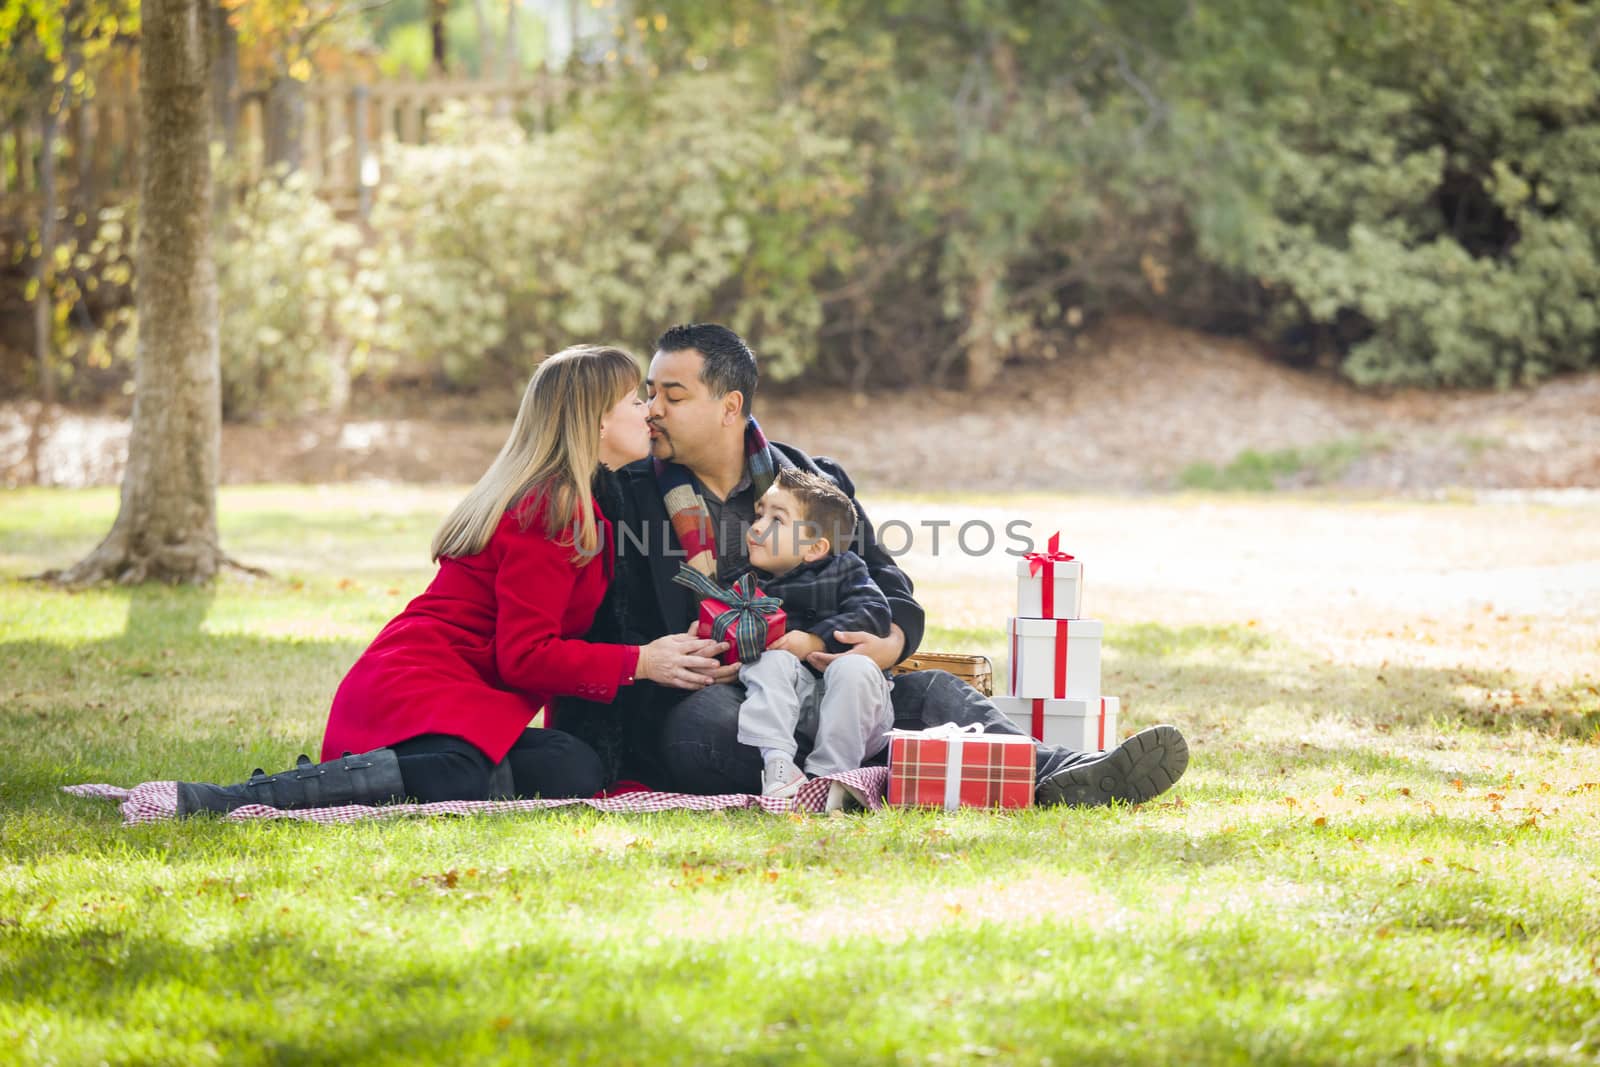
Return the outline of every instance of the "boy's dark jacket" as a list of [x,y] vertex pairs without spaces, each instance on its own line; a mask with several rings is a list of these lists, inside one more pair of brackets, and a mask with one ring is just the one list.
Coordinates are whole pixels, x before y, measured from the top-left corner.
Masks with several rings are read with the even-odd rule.
[[[669,633],[684,632],[697,616],[698,603],[690,590],[671,581],[685,557],[673,531],[651,462],[648,458],[596,479],[595,490],[602,509],[612,522],[617,556],[615,575],[586,640],[643,645]],[[660,760],[658,737],[664,714],[689,691],[662,687],[643,680],[622,688],[611,705],[561,697],[549,725],[576,734],[597,749],[611,779],[632,778],[653,786],[671,786]],[[857,514],[857,534],[850,548],[865,562],[869,575],[888,602],[892,621],[906,634],[902,658],[914,655],[924,633],[924,612],[913,596],[913,584],[877,541],[875,530],[855,499],[853,482],[836,462],[779,442],[770,442],[779,462],[830,477],[851,499]]]
[[835,631],[864,631],[885,637],[893,620],[887,599],[872,579],[866,563],[853,551],[846,550],[796,567],[779,577],[767,577],[758,570],[752,571],[758,588],[767,595],[780,598],[786,617],[786,632],[807,632],[821,639],[828,653],[841,653],[850,647],[834,638]]

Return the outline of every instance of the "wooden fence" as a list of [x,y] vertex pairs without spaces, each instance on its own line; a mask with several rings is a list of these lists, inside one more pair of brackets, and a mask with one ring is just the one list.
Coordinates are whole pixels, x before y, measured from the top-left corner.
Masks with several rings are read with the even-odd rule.
[[[342,214],[365,217],[384,175],[377,162],[384,142],[424,143],[429,118],[453,102],[467,102],[499,114],[510,115],[535,128],[549,128],[571,105],[576,94],[592,88],[596,82],[553,72],[528,76],[515,81],[467,80],[385,80],[362,83],[310,82],[297,100],[303,115],[297,158],[323,196]],[[87,212],[118,201],[137,190],[139,126],[137,90],[131,74],[98,86],[95,98],[62,114],[57,139],[57,203]],[[13,221],[38,212],[44,119],[37,114],[0,130],[0,212]],[[243,89],[229,103],[217,134],[247,177],[258,177],[270,163],[269,94],[266,89]],[[275,145],[276,159],[286,155]]]

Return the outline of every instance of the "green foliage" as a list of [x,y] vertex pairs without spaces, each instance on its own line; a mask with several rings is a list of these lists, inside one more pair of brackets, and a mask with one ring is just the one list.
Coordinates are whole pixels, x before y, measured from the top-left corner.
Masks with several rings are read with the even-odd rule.
[[[488,40],[479,40],[476,18],[470,4],[457,5],[447,16],[445,27],[449,61],[452,73],[459,76],[476,72],[477,76],[488,77],[505,74],[502,68],[506,40],[505,3],[486,0]],[[424,6],[419,4],[414,15],[396,6],[379,9],[379,16],[407,17],[406,21],[384,21],[377,41],[383,50],[378,64],[387,75],[405,73],[418,77],[426,76],[432,68],[432,37]],[[548,42],[547,24],[539,11],[525,5],[518,18],[518,58],[523,71],[538,69],[543,64]]]
[[[806,372],[859,385],[937,379],[965,365],[977,382],[1009,358],[1051,358],[1098,315],[1131,309],[1265,338],[1290,358],[1336,365],[1361,385],[1509,386],[1600,362],[1600,6],[1560,0],[1304,0],[1099,0],[1042,8],[1031,0],[840,0],[778,5],[759,0],[659,0],[635,5],[618,41],[618,74],[579,106],[556,106],[556,130],[532,133],[459,110],[436,118],[429,144],[394,149],[375,221],[385,295],[393,300],[386,342],[404,364],[466,387],[498,385],[533,352],[600,336],[639,346],[677,318],[722,318],[750,335],[774,378]],[[261,41],[325,24],[294,13],[359,11],[335,0],[278,0],[240,10]],[[411,31],[417,62],[426,62],[425,6],[410,0],[365,16],[398,57]],[[458,2],[448,17],[456,58],[471,66],[477,35],[473,9]],[[52,78],[47,48],[24,55],[35,94]],[[488,4],[490,36],[504,33],[504,6]],[[522,25],[545,32],[530,9]]]
[[929,5],[835,0],[798,13],[752,2],[662,3],[671,20],[655,48],[663,63],[764,70],[773,97],[802,93],[826,130],[848,139],[859,192],[850,206],[855,246],[825,328],[870,353],[902,378],[937,373],[957,350],[971,359],[1050,353],[1052,336],[1097,312],[1139,305],[1188,322],[1225,323],[1333,355],[1359,384],[1508,385],[1596,364],[1600,338],[1600,16],[1592,4],[1426,0],[1397,5],[1333,0],[1288,5],[1250,0],[1070,5],[1041,27],[1033,4],[1001,0]]
[[[1421,0],[1403,5],[1377,5],[1360,20],[1333,20],[1317,5],[1298,17],[1300,63],[1269,73],[1276,85],[1259,106],[1239,107],[1227,131],[1253,130],[1244,140],[1259,171],[1260,198],[1239,231],[1223,236],[1217,226],[1202,236],[1222,261],[1254,275],[1279,296],[1271,310],[1279,327],[1302,324],[1330,331],[1347,354],[1343,369],[1361,385],[1507,385],[1594,365],[1600,350],[1600,56],[1600,14],[1592,6],[1525,0]],[[1197,185],[1201,203],[1215,197]]]
[[1052,12],[1048,32],[1041,32],[1033,5],[997,0],[945,5],[886,4],[837,0],[801,10],[743,3],[727,4],[728,18],[715,18],[712,4],[666,3],[667,29],[655,46],[661,63],[758,70],[773,100],[802,99],[825,131],[847,141],[853,192],[847,207],[852,242],[833,274],[820,278],[830,339],[818,370],[854,380],[904,381],[941,376],[963,356],[993,364],[1008,355],[1052,354],[1056,338],[1099,310],[1164,289],[1166,245],[1176,229],[1178,200],[1146,180],[1162,151],[1150,134],[1160,123],[1158,107],[1139,97],[1117,72],[1128,64],[1127,27],[1159,25],[1178,14],[1178,4],[1075,4]]
[[662,82],[647,94],[612,94],[552,134],[528,138],[515,125],[456,108],[433,122],[427,147],[398,146],[389,164],[402,179],[386,186],[374,215],[393,310],[386,320],[391,344],[408,366],[435,371],[460,384],[495,378],[495,369],[525,374],[528,357],[583,340],[616,339],[640,348],[671,322],[718,317],[761,347],[765,373],[781,380],[803,367],[815,347],[822,311],[810,284],[851,240],[836,216],[849,183],[837,166],[846,146],[820,134],[802,108],[762,108],[745,82],[728,76]]
[[361,248],[361,235],[354,225],[339,221],[302,174],[267,179],[247,191],[238,207],[229,213],[224,238],[216,243],[221,313],[221,367],[224,417],[235,420],[343,409],[351,377],[366,369],[378,321],[373,254]]
[[1222,468],[1204,462],[1192,464],[1184,468],[1178,479],[1181,488],[1215,491],[1268,492],[1290,484],[1299,486],[1328,484],[1337,481],[1354,462],[1375,449],[1381,449],[1382,443],[1357,439],[1327,442],[1301,449],[1283,449],[1264,452],[1247,448]]
[[[372,252],[363,249],[358,228],[339,220],[302,174],[270,177],[250,189],[219,219],[213,242],[218,274],[221,385],[224,417],[233,421],[341,410],[347,399],[351,378],[374,367],[373,361],[379,309]],[[133,271],[133,250],[137,241],[137,206],[104,209],[96,236],[81,251],[68,244],[75,272],[60,274],[64,285],[129,284]],[[74,366],[96,369],[131,363],[135,353],[138,314],[125,298],[89,330],[63,331],[68,371]],[[83,294],[74,288],[58,303],[63,319]]]

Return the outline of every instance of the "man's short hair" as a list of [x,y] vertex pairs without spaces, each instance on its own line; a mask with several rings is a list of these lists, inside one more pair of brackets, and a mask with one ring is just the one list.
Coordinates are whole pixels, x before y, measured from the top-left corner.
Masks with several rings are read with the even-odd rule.
[[664,332],[656,342],[656,351],[673,352],[694,349],[702,355],[704,362],[699,379],[719,398],[737,389],[743,397],[742,414],[747,417],[751,414],[758,381],[757,365],[753,352],[740,336],[723,325],[711,323],[675,325]]
[[775,483],[794,496],[802,512],[798,519],[811,525],[801,532],[810,539],[828,538],[830,555],[837,555],[849,547],[856,530],[856,512],[850,499],[829,477],[792,467],[780,467],[776,472]]

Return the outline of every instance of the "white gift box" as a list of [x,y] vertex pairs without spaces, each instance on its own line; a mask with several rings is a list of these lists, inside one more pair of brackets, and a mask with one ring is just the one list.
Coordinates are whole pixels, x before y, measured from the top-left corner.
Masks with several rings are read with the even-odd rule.
[[1102,751],[1115,746],[1119,740],[1117,726],[1120,703],[1118,698],[1102,696],[1096,699],[1069,698],[1065,699],[994,697],[993,702],[1017,727],[1045,744],[1083,752]]
[[[1033,563],[1026,559],[1017,562],[1018,588],[1017,615],[1023,618],[1054,618],[1077,619],[1081,614],[1083,565],[1075,561],[1051,561],[1040,568],[1036,575],[1031,571]],[[1048,573],[1050,581],[1045,581]]]
[[1008,620],[1007,636],[1010,651],[1009,678],[1010,695],[1022,697],[1098,699],[1100,695],[1102,623],[1097,620],[1013,618]]

